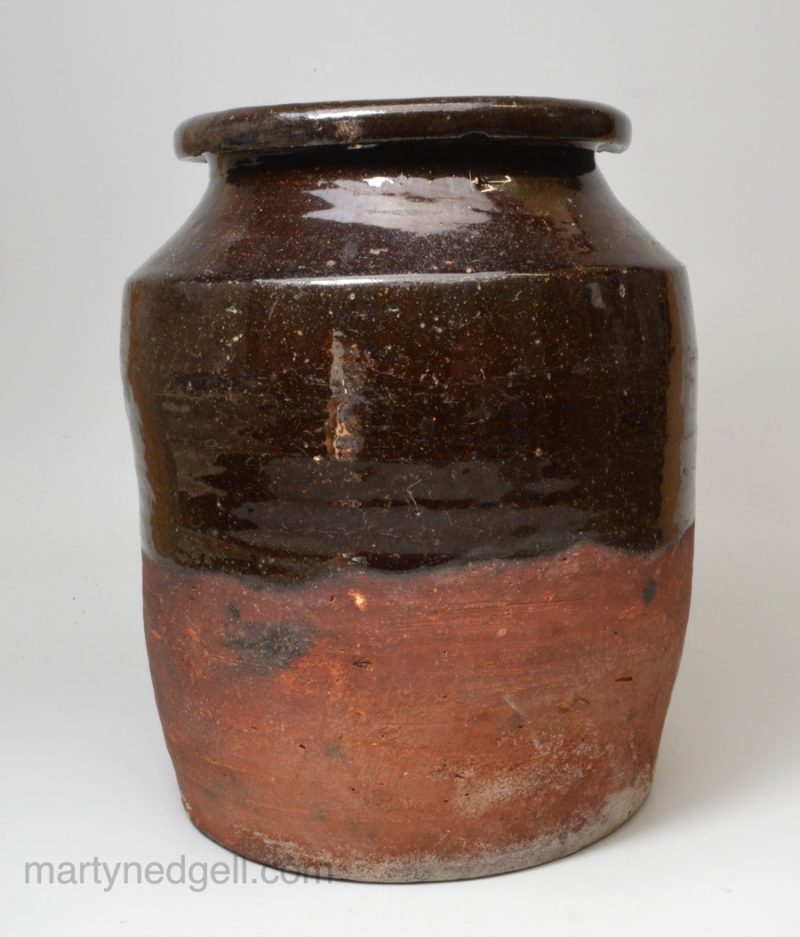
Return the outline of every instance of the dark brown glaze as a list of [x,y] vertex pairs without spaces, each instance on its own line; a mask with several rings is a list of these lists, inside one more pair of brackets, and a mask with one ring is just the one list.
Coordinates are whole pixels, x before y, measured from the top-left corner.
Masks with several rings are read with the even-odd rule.
[[176,152],[183,158],[200,158],[209,153],[272,153],[335,145],[364,146],[395,141],[448,140],[480,137],[495,140],[509,139],[558,143],[617,152],[624,150],[630,139],[629,119],[616,109],[590,102],[528,97],[446,98],[312,103],[238,109],[194,117],[181,124],[175,135]]
[[[150,654],[162,718],[193,820],[217,839],[263,860],[309,869],[347,823],[352,834],[331,862],[338,874],[374,879],[383,849],[386,879],[460,876],[530,864],[596,838],[625,817],[602,806],[622,790],[646,790],[685,627],[692,566],[695,345],[684,269],[618,204],[596,168],[593,149],[623,149],[629,136],[626,118],[599,105],[534,99],[459,99],[260,108],[195,118],[178,130],[179,153],[207,158],[212,174],[205,197],[185,226],[130,279],[126,289],[122,355],[141,484]],[[395,632],[418,621],[435,630],[425,654],[453,653],[455,702],[440,710],[442,731],[464,746],[462,726],[484,719],[475,785],[498,778],[497,720],[508,716],[503,698],[528,680],[542,733],[560,732],[547,686],[592,683],[592,717],[575,710],[573,747],[589,728],[615,752],[630,729],[599,684],[627,657],[665,654],[638,675],[636,710],[647,709],[634,780],[631,764],[579,767],[594,772],[591,798],[566,787],[535,823],[532,802],[511,796],[483,841],[471,820],[453,828],[451,855],[440,841],[425,862],[421,829],[372,831],[369,850],[357,838],[359,808],[341,774],[330,773],[325,810],[340,817],[327,833],[292,806],[294,827],[275,823],[275,805],[301,770],[294,749],[236,734],[247,721],[270,735],[247,686],[267,705],[283,706],[282,688],[299,673],[308,711],[287,710],[281,733],[334,725],[323,701],[338,691],[334,662],[374,639],[382,673],[389,671]],[[180,674],[205,666],[197,654],[229,662],[231,670],[216,671],[216,746],[236,745],[235,792],[214,775],[194,728],[190,686]],[[360,746],[348,771],[381,773],[385,801],[433,811],[426,785],[405,789],[401,770],[414,746],[398,722],[370,760]],[[430,715],[420,658],[403,659],[375,706],[403,707],[411,725],[423,725]],[[474,695],[473,677],[486,663],[484,638],[504,615],[515,621],[524,654],[496,660],[486,695]],[[553,576],[565,591],[557,621],[580,634],[578,644],[567,643],[537,594]],[[528,743],[513,755],[532,790],[547,774]],[[337,711],[337,732],[355,733],[355,710]],[[371,739],[369,704],[359,696],[358,712]],[[314,610],[329,586],[337,607]],[[365,598],[370,614],[342,598],[353,592]],[[617,608],[634,584],[642,601]],[[657,585],[668,556],[670,590]],[[630,616],[631,627],[613,632],[618,616]],[[562,769],[579,764],[564,748]],[[585,668],[600,653],[594,676]]]
[[351,560],[394,569],[458,557],[535,555],[585,539],[636,549],[651,549],[675,539],[691,520],[692,343],[683,273],[615,202],[584,151],[514,151],[515,175],[498,176],[502,152],[456,148],[444,166],[445,150],[420,147],[415,164],[388,165],[374,149],[321,166],[215,164],[210,191],[193,221],[132,279],[128,292],[129,330],[128,376],[143,446],[152,550],[183,563],[293,576]]

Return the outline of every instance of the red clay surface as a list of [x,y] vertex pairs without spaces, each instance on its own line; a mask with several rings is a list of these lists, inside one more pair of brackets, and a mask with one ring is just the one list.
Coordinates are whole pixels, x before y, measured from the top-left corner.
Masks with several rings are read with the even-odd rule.
[[229,848],[270,865],[360,880],[403,881],[468,877],[528,866],[573,852],[624,822],[646,796],[681,651],[689,606],[693,535],[691,528],[677,545],[646,555],[585,544],[548,558],[471,563],[396,574],[355,567],[301,585],[279,586],[253,579],[144,561],[145,624],[153,679],[165,734],[190,818],[200,829]]

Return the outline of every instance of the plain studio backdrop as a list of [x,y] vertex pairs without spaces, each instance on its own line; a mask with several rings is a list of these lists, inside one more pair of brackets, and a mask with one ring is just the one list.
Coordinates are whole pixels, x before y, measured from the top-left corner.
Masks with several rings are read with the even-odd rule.
[[[790,2],[505,1],[316,3],[29,0],[2,6],[2,196],[1,205],[3,474],[1,830],[0,910],[6,934],[472,934],[613,935],[798,934],[798,604],[796,534],[798,523],[798,229],[797,6]],[[183,813],[153,702],[141,628],[137,492],[117,362],[122,281],[184,221],[205,188],[205,167],[174,160],[171,139],[175,124],[194,113],[245,105],[319,100],[474,94],[545,95],[593,99],[620,107],[633,119],[634,143],[624,155],[601,155],[600,164],[620,200],[689,268],[700,349],[700,384],[696,578],[692,617],[651,798],[618,833],[572,857],[529,871],[479,881],[417,886],[279,881],[273,884],[92,884],[25,885],[25,862],[229,862],[230,855],[195,831]]]

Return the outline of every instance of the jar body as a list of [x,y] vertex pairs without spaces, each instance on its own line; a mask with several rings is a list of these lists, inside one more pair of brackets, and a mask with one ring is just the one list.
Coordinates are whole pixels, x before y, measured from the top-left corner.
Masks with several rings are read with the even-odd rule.
[[575,148],[489,146],[382,148],[330,156],[214,158],[209,192],[185,229],[131,278],[126,291],[123,350],[129,408],[139,458],[144,530],[144,604],[149,658],[164,731],[189,816],[205,833],[237,852],[278,867],[368,881],[418,881],[476,876],[528,866],[572,852],[614,829],[641,804],[649,788],[689,609],[693,523],[694,341],[684,271],[615,201],[587,152]]

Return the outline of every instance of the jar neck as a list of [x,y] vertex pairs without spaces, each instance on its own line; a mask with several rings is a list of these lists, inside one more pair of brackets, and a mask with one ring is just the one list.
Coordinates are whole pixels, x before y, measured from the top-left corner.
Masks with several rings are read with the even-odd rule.
[[408,141],[345,147],[341,146],[306,147],[294,151],[270,154],[255,151],[229,154],[207,154],[212,179],[240,185],[272,172],[300,171],[349,171],[374,175],[431,174],[466,176],[473,178],[490,178],[497,175],[526,175],[561,178],[584,176],[596,169],[594,150],[577,146],[461,138],[442,141]]

